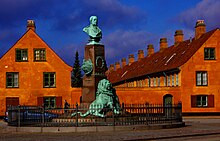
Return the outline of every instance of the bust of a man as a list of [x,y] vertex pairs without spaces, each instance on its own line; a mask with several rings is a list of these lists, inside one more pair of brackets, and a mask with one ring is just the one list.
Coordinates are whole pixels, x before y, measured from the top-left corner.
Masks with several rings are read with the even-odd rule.
[[85,27],[84,29],[83,27],[83,31],[88,34],[90,38],[89,40],[89,44],[100,44],[99,42],[102,37],[102,33],[100,28],[97,26],[98,20],[99,19],[95,16],[91,16],[90,19],[90,25]]

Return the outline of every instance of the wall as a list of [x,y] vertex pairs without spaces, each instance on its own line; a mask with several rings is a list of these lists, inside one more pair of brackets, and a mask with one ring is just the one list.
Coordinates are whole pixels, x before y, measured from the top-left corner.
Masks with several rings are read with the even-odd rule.
[[[37,97],[50,96],[62,96],[62,99],[71,99],[71,90],[72,92],[71,83],[71,73],[72,68],[66,64],[54,53],[52,49],[48,47],[46,43],[32,30],[28,30],[21,38],[0,60],[0,101],[1,105],[0,112],[0,116],[4,114],[6,107],[6,97],[19,97],[19,105],[37,105]],[[19,88],[6,88],[6,72],[19,72]],[[43,72],[56,72],[56,88],[43,88]],[[15,48],[20,48],[20,49],[24,48],[28,49],[28,62],[15,62]],[[33,52],[34,48],[46,48],[46,62],[34,62],[34,54]]]
[[[220,101],[220,92],[219,94],[220,86],[219,88],[220,80],[220,62],[219,58],[220,54],[220,32],[218,29],[202,46],[193,56],[187,63],[182,66],[181,65],[182,80],[181,78],[182,83],[181,92],[181,97],[183,104],[183,112],[189,113],[194,112],[220,112],[220,105],[218,104]],[[200,94],[214,95],[214,107],[200,108],[191,108],[191,95],[197,95]],[[196,86],[196,71],[207,71],[208,73],[208,86]],[[204,60],[204,47],[215,47],[216,55],[216,60]]]

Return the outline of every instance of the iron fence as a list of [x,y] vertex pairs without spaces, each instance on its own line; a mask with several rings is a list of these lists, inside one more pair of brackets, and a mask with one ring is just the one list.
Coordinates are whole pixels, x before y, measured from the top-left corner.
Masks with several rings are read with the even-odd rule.
[[[75,116],[72,116],[73,113],[80,113],[78,112],[84,113],[88,111],[89,107],[84,105],[74,105],[67,109],[62,108],[48,109],[43,107],[33,106],[12,106],[8,107],[8,125],[13,126],[31,126],[54,127],[71,127],[94,126],[111,126],[134,125],[139,125],[137,124],[145,125],[156,124],[171,123],[182,122],[182,104],[180,103],[173,105],[169,104],[165,106],[160,104],[126,104],[122,103],[120,110],[120,114],[115,114],[113,109],[109,108],[105,108],[101,110],[106,116],[104,117],[98,117],[93,115],[89,115],[85,117],[81,117],[80,114],[75,114]],[[97,110],[97,107],[90,107],[90,110]]]

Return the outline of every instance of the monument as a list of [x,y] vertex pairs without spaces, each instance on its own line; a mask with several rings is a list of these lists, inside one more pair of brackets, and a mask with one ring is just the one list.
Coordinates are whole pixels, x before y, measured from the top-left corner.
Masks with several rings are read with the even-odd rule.
[[99,81],[106,78],[105,72],[107,69],[105,58],[105,54],[104,45],[101,44],[100,41],[102,37],[102,33],[100,28],[97,26],[98,20],[99,19],[95,16],[91,16],[90,19],[90,25],[87,26],[82,30],[89,35],[89,39],[87,44],[85,47],[83,64],[82,65],[82,70],[83,70],[85,74],[83,78],[82,99],[81,104],[88,105],[93,102],[96,98],[96,94],[97,88]]

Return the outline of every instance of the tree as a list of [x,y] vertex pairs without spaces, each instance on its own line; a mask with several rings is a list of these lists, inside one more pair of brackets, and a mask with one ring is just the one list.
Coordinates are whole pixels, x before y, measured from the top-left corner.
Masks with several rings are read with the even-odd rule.
[[76,51],[75,56],[75,61],[74,63],[72,72],[71,77],[71,86],[74,87],[82,87],[82,77],[80,64],[79,60],[79,56],[78,51]]

